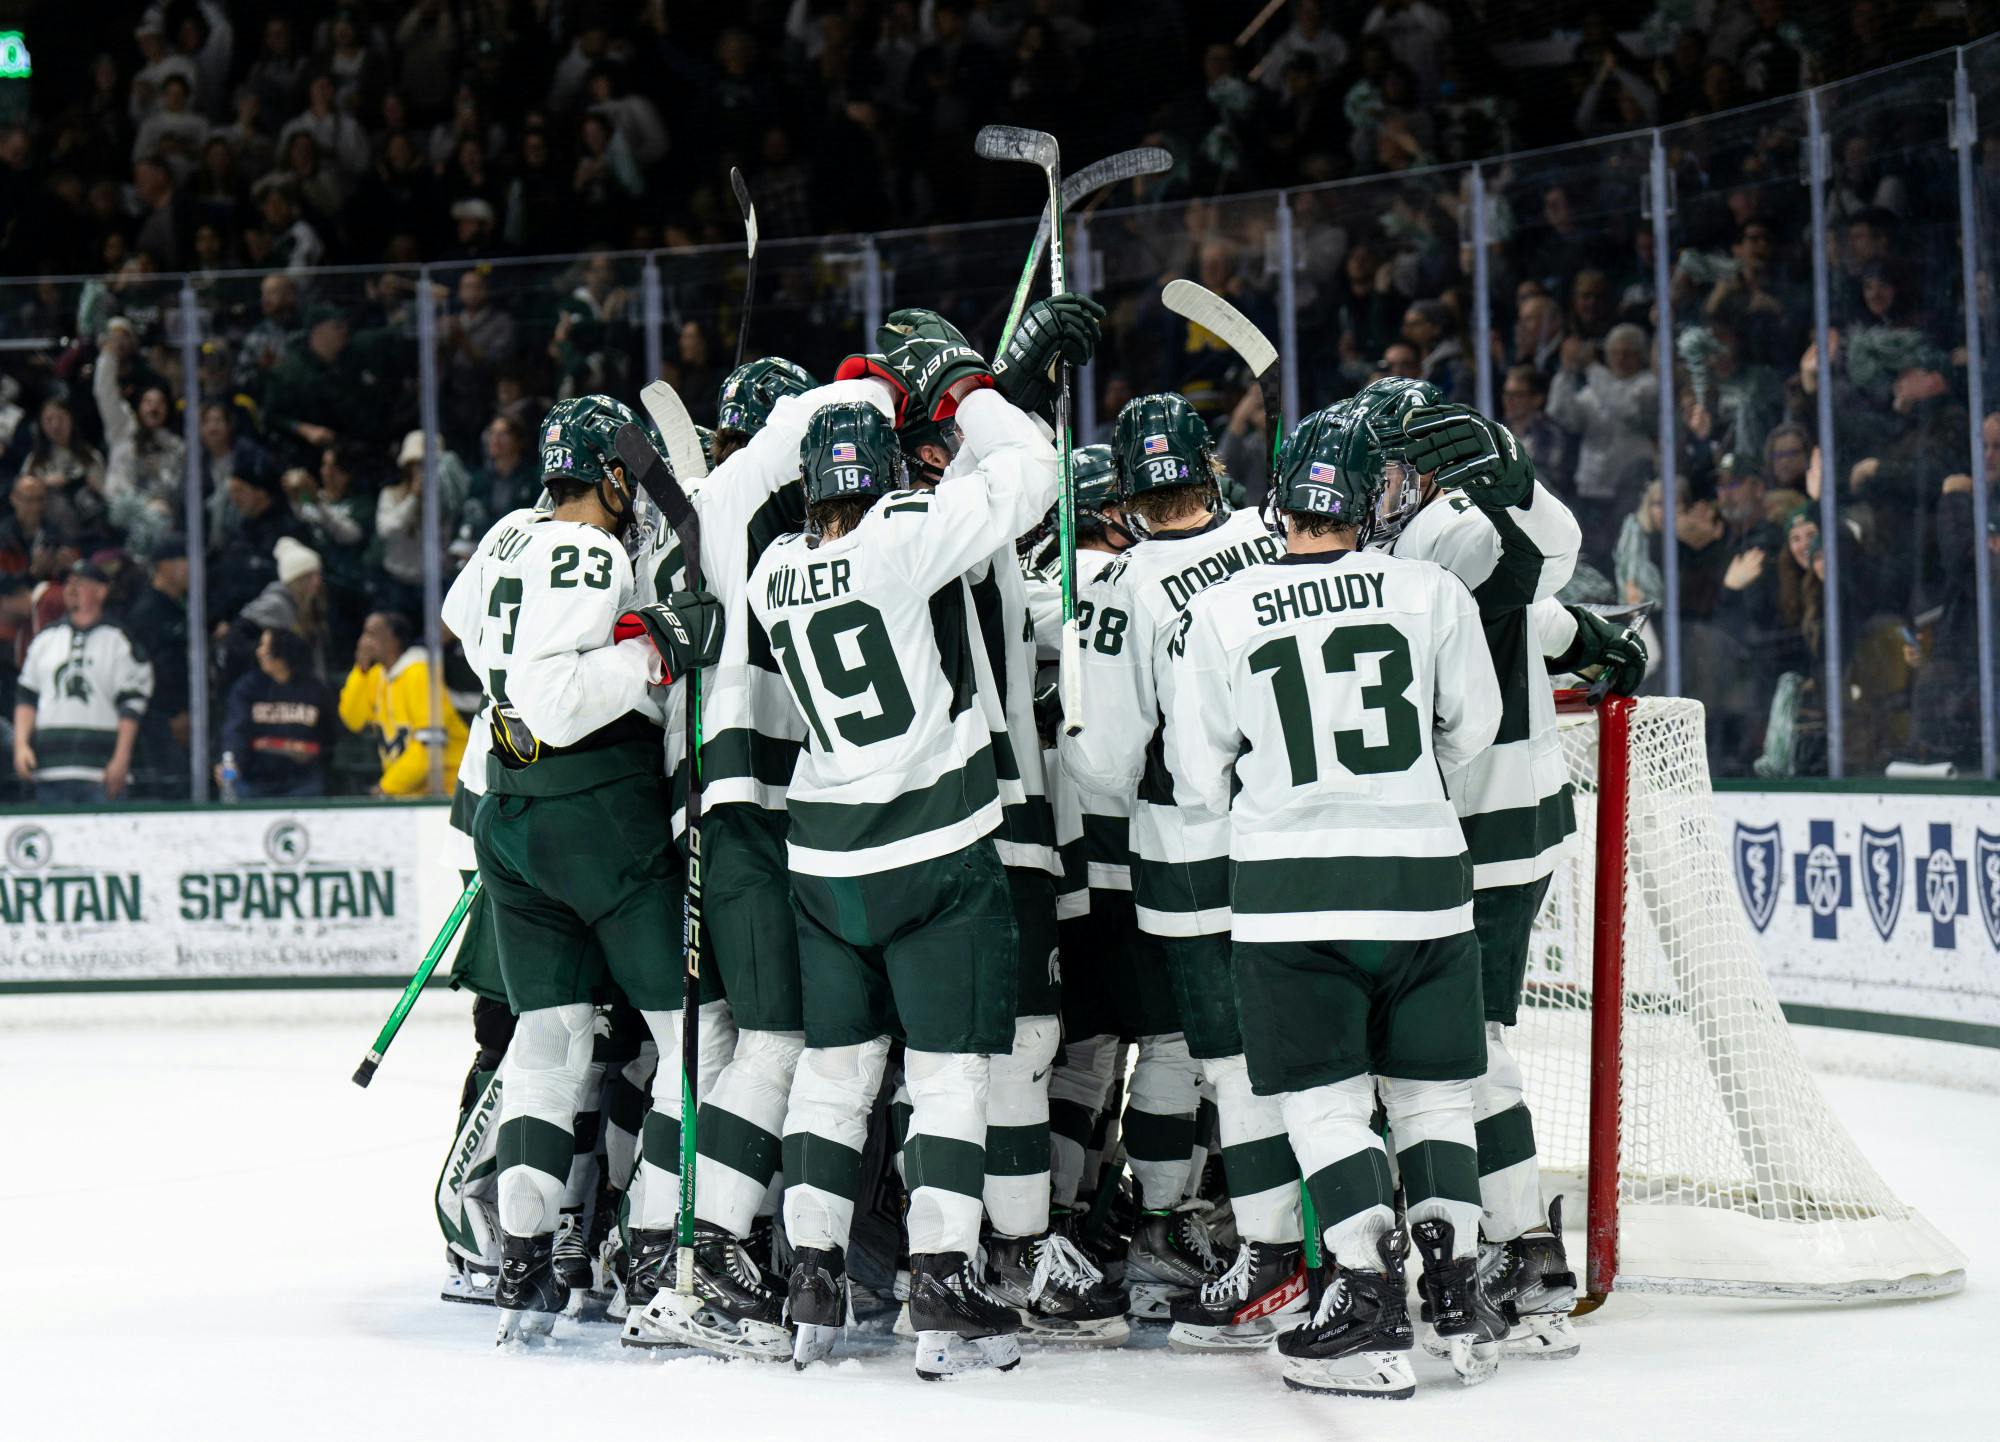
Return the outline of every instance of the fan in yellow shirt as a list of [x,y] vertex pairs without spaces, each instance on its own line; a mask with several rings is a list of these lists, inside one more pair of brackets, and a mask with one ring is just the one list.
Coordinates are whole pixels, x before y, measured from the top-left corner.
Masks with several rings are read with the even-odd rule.
[[[387,797],[404,797],[443,793],[431,789],[431,754],[424,737],[431,726],[433,700],[430,659],[424,646],[411,644],[413,632],[409,619],[397,613],[379,611],[368,616],[356,645],[355,658],[339,699],[339,715],[348,729],[357,733],[374,728],[382,772],[378,790]],[[467,726],[448,701],[440,703],[445,749],[440,773],[448,784],[455,775],[467,741]]]

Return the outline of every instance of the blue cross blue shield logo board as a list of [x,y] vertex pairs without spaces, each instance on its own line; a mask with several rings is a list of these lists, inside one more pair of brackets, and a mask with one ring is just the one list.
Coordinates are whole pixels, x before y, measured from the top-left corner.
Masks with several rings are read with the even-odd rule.
[[1838,940],[1838,912],[1853,905],[1851,868],[1852,856],[1834,850],[1834,828],[1831,820],[1814,820],[1809,823],[1809,845],[1807,850],[1794,855],[1795,903],[1809,907],[1813,938],[1820,940]]
[[1739,822],[1735,824],[1733,850],[1736,884],[1746,912],[1755,928],[1761,933],[1769,925],[1777,902],[1781,847],[1780,828],[1775,824],[1760,828],[1750,828]]
[[1966,864],[1952,853],[1952,827],[1947,823],[1930,823],[1929,828],[1929,851],[1916,862],[1918,882],[1922,890],[1924,910],[1931,919],[1933,946],[1944,949],[1956,949],[1956,919],[1969,913],[1970,905],[1966,883]]
[[1861,834],[1861,876],[1863,895],[1871,920],[1883,941],[1889,939],[1902,903],[1904,891],[1904,845],[1900,826],[1881,831],[1864,825]]
[[1990,939],[1996,949],[2000,949],[2000,835],[1991,835],[1982,830],[1976,833],[1974,863],[1974,889],[1977,894],[1981,916]]

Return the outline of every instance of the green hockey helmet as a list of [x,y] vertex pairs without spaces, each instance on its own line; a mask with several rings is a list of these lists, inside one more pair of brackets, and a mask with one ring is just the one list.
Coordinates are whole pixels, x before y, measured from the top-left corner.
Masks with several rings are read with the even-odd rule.
[[877,498],[906,486],[903,456],[892,422],[874,405],[866,402],[843,402],[820,407],[810,419],[800,450],[802,482],[807,505],[856,496]]
[[1117,476],[1119,500],[1128,501],[1135,496],[1168,488],[1211,484],[1215,481],[1212,440],[1206,424],[1184,396],[1172,391],[1138,397],[1128,402],[1117,415],[1111,451]]
[[1353,405],[1367,431],[1382,475],[1382,493],[1373,534],[1373,544],[1385,547],[1392,544],[1421,508],[1423,496],[1420,478],[1405,465],[1403,419],[1413,409],[1445,403],[1443,393],[1430,382],[1399,377],[1385,377],[1367,384],[1353,399]]
[[[1136,543],[1138,537],[1124,522],[1105,516],[1105,509],[1119,504],[1116,472],[1110,446],[1102,443],[1078,448],[1072,452],[1072,470],[1076,499],[1076,525],[1078,541],[1104,536],[1120,550]],[[1054,553],[1049,549],[1059,534],[1059,504],[1051,507],[1039,524],[1016,542],[1019,555],[1034,558],[1038,570]]]
[[613,477],[613,467],[623,470],[616,451],[616,437],[623,424],[638,424],[631,409],[607,395],[594,394],[557,402],[545,416],[539,437],[543,483],[559,500],[562,492],[594,487],[601,505],[614,519],[621,533],[629,524],[635,512],[629,481],[621,486]]
[[715,455],[716,432],[713,428],[696,424],[694,428],[700,443],[705,463],[711,470],[717,463]]
[[812,375],[794,362],[778,357],[765,357],[740,365],[724,381],[718,396],[716,430],[720,432],[738,432],[745,441],[763,428],[778,400],[787,395],[801,395],[816,388],[818,383]]
[[1302,513],[1356,526],[1361,545],[1368,544],[1375,526],[1377,506],[1384,488],[1383,467],[1357,402],[1349,399],[1306,416],[1284,440],[1276,461],[1272,482],[1272,504],[1279,513]]

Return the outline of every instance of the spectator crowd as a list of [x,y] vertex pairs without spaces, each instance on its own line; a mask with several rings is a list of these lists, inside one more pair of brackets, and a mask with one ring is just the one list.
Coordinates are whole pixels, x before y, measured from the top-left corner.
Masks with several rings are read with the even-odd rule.
[[[33,105],[0,122],[0,688],[21,786],[37,785],[20,736],[30,648],[50,628],[117,628],[149,684],[124,702],[92,786],[126,795],[185,796],[193,693],[207,697],[208,752],[234,794],[421,793],[459,718],[415,710],[427,569],[451,570],[488,521],[539,491],[532,429],[552,398],[603,389],[630,399],[658,366],[705,420],[741,321],[730,164],[746,171],[765,237],[753,351],[783,351],[824,375],[863,332],[867,264],[879,266],[877,306],[921,291],[977,337],[996,334],[1018,265],[1033,183],[971,159],[971,133],[990,120],[1052,129],[1078,161],[1138,143],[1166,146],[1175,168],[1109,195],[1076,246],[1111,319],[1080,415],[1099,440],[1127,397],[1173,387],[1202,410],[1245,500],[1262,493],[1269,453],[1260,398],[1232,354],[1158,305],[1160,283],[1185,274],[1228,296],[1275,335],[1290,297],[1301,401],[1323,405],[1383,373],[1420,376],[1472,402],[1484,357],[1498,408],[1586,527],[1577,599],[1679,608],[1683,688],[1710,704],[1712,763],[1724,775],[1823,772],[1829,704],[1842,707],[1846,768],[1979,763],[1974,551],[2000,542],[1975,534],[1957,170],[1943,112],[1952,60],[1919,61],[1821,93],[1829,141],[1825,236],[1834,345],[1817,355],[1804,108],[1796,91],[1980,37],[2000,23],[1990,2],[1729,0],[1582,7],[1292,0],[1253,28],[1263,4],[1116,6],[1073,0],[774,0],[735,7],[460,0],[290,4],[176,0],[102,7],[104,23],[37,44]],[[2000,478],[2000,349],[1990,284],[2000,223],[2000,120],[1983,116],[1975,144],[1987,479]],[[1657,292],[1646,126],[1670,126],[1669,294]],[[424,377],[434,375],[442,553],[424,547]],[[208,674],[189,675],[188,544],[200,522]],[[1482,159],[1488,333],[1475,324],[1472,159]],[[1286,186],[1292,274],[1282,276],[1280,217],[1264,187]],[[1841,694],[1826,695],[1830,613],[1840,618]],[[1833,396],[1833,456],[1820,449],[1819,387]],[[1977,47],[1988,89],[2000,86],[2000,39]],[[418,343],[421,286],[436,323],[428,357]],[[1831,487],[1841,524],[1820,535],[1822,488]],[[448,650],[441,684],[467,699]]]

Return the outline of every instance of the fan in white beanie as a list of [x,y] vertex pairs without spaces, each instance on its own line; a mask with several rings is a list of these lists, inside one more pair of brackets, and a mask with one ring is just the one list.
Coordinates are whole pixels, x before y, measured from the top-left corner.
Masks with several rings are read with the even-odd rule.
[[294,538],[286,536],[278,539],[273,550],[279,581],[288,584],[299,577],[321,571],[321,558],[317,553]]

